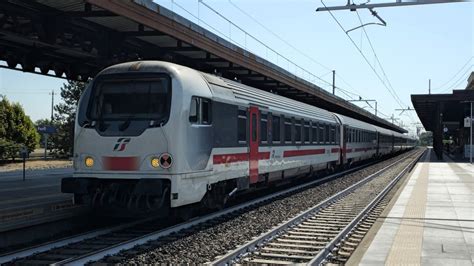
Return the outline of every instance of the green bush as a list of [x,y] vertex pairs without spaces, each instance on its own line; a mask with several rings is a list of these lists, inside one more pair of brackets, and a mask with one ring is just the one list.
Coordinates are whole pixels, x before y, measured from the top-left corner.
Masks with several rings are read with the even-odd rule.
[[22,145],[3,139],[0,138],[0,160],[5,160],[10,159],[14,160],[14,159],[19,157],[19,153]]
[[0,101],[0,139],[2,139],[1,145],[3,150],[0,154],[0,158],[4,158],[4,156],[11,158],[18,157],[18,155],[12,155],[18,145],[25,145],[31,153],[38,145],[40,136],[39,136],[34,125],[30,119],[25,113],[23,107],[18,103],[12,103],[7,100],[6,97],[2,97]]

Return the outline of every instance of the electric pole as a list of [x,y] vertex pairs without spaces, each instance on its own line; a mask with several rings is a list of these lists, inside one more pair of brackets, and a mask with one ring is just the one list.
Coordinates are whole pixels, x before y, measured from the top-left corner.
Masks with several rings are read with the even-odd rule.
[[335,70],[332,70],[333,75],[332,90],[334,96],[335,94]]
[[53,122],[54,118],[54,96],[55,94],[53,89],[51,95],[52,96],[51,101],[51,123]]
[[429,94],[431,94],[431,79],[429,79]]

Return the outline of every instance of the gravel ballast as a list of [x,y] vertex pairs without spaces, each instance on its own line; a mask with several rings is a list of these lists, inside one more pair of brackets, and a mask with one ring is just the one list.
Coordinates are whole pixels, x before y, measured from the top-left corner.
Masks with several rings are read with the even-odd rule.
[[[213,261],[216,257],[224,254],[249,240],[266,232],[275,226],[319,203],[325,199],[399,159],[410,156],[414,152],[410,152],[368,167],[353,173],[306,190],[252,209],[242,214],[212,225],[203,225],[198,229],[191,230],[151,242],[120,253],[114,256],[103,259],[99,262],[113,263],[134,264],[167,263],[202,263]],[[395,176],[397,171],[390,171]]]

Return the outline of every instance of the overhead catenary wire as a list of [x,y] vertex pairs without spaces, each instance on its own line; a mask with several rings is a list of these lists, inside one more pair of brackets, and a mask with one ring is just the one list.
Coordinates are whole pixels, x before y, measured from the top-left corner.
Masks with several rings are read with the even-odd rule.
[[[434,91],[440,90],[449,83],[455,79],[458,75],[459,74],[463,71],[466,66],[468,66],[472,59],[474,59],[474,56],[471,56],[459,70],[447,81],[441,85],[434,89],[431,90]],[[470,65],[470,66],[472,70],[473,64]],[[455,81],[454,83],[456,83]]]
[[[313,58],[300,50],[279,36],[274,32],[254,18],[249,14],[245,11],[230,1],[229,1],[232,5],[256,23],[268,31],[273,35],[279,39],[284,42],[296,51],[324,68],[331,71],[332,74],[332,70],[328,67],[323,65]],[[213,12],[227,21],[243,32],[244,32],[252,38],[253,38],[263,45],[283,58],[289,62],[291,62],[296,66],[302,69],[303,68],[294,63],[290,60],[277,52],[262,42],[252,35],[250,34],[230,20],[225,16],[218,11],[213,8],[203,0],[197,0]],[[342,93],[352,99],[347,93],[352,94],[356,96],[360,95],[352,93],[337,86],[335,88],[346,93]],[[328,85],[332,85],[333,84],[325,80],[318,76],[311,74],[312,76],[316,78],[320,81]]]
[[[356,9],[356,12],[358,19],[361,24],[364,33],[366,37],[370,47],[381,70],[383,75],[395,97],[398,104],[404,108],[407,106],[399,97],[392,85],[380,61],[370,38],[366,30],[362,25],[364,25],[364,23],[361,18],[359,13]],[[414,119],[412,114],[408,112],[408,116],[409,116],[412,123],[413,123],[415,119]]]
[[[399,103],[398,97],[395,96],[390,88],[389,88],[384,80],[372,65],[368,59],[362,51],[357,45],[350,35],[348,35],[345,29],[330,10],[328,10],[330,15],[334,19],[337,24],[346,35],[362,57],[363,57],[365,61],[369,66],[377,77],[387,90],[395,101],[400,105],[400,107],[404,108],[407,106],[405,106],[401,103]],[[324,7],[327,8],[323,0],[320,0]]]
[[472,68],[474,65],[471,65],[471,68],[469,68],[454,82],[451,86],[441,92],[446,92],[452,89],[456,89],[458,87],[464,82],[466,82],[469,76],[472,71]]
[[[291,48],[307,59],[315,63],[325,69],[329,71],[326,74],[318,76],[321,78],[331,73],[332,73],[332,69],[318,61],[311,56],[307,54],[293,45],[291,43],[280,36],[272,30],[266,26],[253,16],[241,8],[233,2],[231,1],[233,0],[228,0],[229,3],[247,17],[253,21],[264,29],[278,39],[283,42]],[[339,78],[354,91],[358,93],[359,94],[352,93],[347,90],[345,90],[345,91],[357,96],[360,96],[360,92],[359,92],[345,80],[342,76],[337,73],[336,72],[336,76]],[[343,90],[342,88],[336,86],[336,89]],[[325,81],[327,84],[331,84],[329,82]]]
[[[373,46],[369,36],[364,26],[362,29],[366,37],[370,47],[381,70],[384,77],[389,86],[390,90],[392,91],[396,101],[402,106],[405,106],[398,96],[386,74],[384,69]],[[357,10],[356,9],[356,13],[361,24],[361,25],[365,25],[364,24]]]
[[[230,20],[225,16],[218,11],[202,0],[198,0],[198,4],[201,4],[235,27],[243,32],[250,37],[254,39],[258,42],[284,59],[293,64],[304,71],[308,72],[311,76],[328,85],[332,85],[333,84],[323,79],[319,76],[314,75],[301,67],[297,65],[284,56],[277,52],[261,41],[240,27]],[[251,18],[255,22],[271,33],[273,35],[285,43],[310,60],[316,63],[329,71],[331,69],[323,65],[316,60],[312,58],[308,55],[298,49],[269,29],[242,9],[230,1],[229,1],[232,5],[247,16]],[[349,99],[354,99],[353,95],[358,98],[362,96],[337,86],[334,87]],[[194,15],[182,6],[178,4],[173,0],[172,2],[187,13],[192,16],[196,19],[202,22],[206,25],[212,28],[220,34],[225,36],[225,34],[214,28]],[[348,82],[344,80],[338,75],[344,83],[352,87]],[[368,106],[375,110],[372,106]],[[333,71],[329,72],[327,74],[332,72]],[[381,114],[386,115],[379,112]]]

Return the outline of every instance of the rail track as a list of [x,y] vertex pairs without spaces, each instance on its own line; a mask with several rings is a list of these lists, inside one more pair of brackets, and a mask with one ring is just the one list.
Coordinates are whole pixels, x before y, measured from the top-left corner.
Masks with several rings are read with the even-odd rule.
[[[382,211],[388,201],[385,196],[404,175],[408,172],[425,152],[420,152],[395,162],[340,192],[257,238],[241,246],[212,262],[209,264],[216,265],[245,264],[288,264],[305,263],[313,265],[330,262],[345,263],[375,221],[375,216]],[[401,169],[395,167],[408,160],[410,162]],[[385,174],[388,178],[382,178]]]
[[203,224],[216,223],[247,211],[249,208],[253,208],[265,204],[278,198],[285,197],[292,194],[351,173],[359,170],[374,163],[370,163],[365,165],[360,166],[287,189],[228,208],[202,217],[198,217],[186,222],[177,225],[165,224],[152,218],[79,235],[51,242],[41,245],[15,252],[0,255],[0,264],[15,265],[39,265],[43,264],[68,265],[82,265],[88,262],[99,260],[104,257],[116,254],[122,250],[130,249],[138,245],[144,244],[151,240],[162,239],[176,233],[201,227]]

